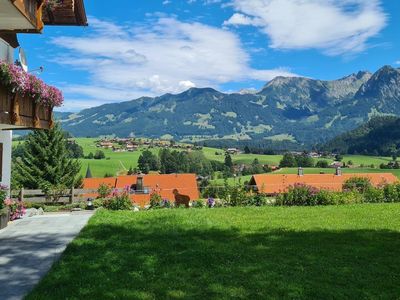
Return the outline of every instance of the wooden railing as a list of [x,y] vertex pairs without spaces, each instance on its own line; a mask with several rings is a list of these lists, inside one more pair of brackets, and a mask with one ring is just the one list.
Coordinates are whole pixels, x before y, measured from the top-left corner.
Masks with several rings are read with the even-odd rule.
[[[72,188],[64,191],[63,192],[57,202],[60,203],[71,203],[76,202],[85,201],[89,198],[96,198],[97,194],[98,194],[97,189],[78,189]],[[35,190],[22,189],[16,190],[11,191],[11,198],[15,200],[20,200],[28,202],[39,203],[55,203],[52,200],[47,198],[45,193],[41,190]]]
[[48,129],[52,127],[54,123],[53,118],[53,109],[49,107],[37,103],[32,99],[27,96],[25,96],[18,94],[11,94],[4,86],[0,85],[0,122],[6,129],[8,124],[10,129]]

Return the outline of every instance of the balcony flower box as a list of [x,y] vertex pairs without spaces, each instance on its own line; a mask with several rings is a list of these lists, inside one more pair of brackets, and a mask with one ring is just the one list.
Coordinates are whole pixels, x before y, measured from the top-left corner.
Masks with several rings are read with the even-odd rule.
[[61,106],[63,99],[62,93],[54,87],[46,85],[42,80],[31,74],[26,73],[16,65],[9,64],[0,60],[0,125],[2,129],[50,129],[53,125],[53,118],[52,114],[54,106]]

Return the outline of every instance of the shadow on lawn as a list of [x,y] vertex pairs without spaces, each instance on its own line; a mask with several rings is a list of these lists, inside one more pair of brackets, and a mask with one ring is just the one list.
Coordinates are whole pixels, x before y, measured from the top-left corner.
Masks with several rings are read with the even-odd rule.
[[400,233],[380,230],[324,231],[305,231],[269,230],[247,233],[233,228],[223,230],[210,227],[202,229],[185,228],[171,221],[172,216],[158,217],[156,224],[141,220],[119,225],[105,224],[91,224],[85,228],[77,240],[70,244],[63,256],[28,299],[46,298],[53,299],[75,298],[84,299],[138,299],[193,298],[204,299],[239,298],[254,299],[277,298],[354,299],[367,298],[394,299],[400,295]]

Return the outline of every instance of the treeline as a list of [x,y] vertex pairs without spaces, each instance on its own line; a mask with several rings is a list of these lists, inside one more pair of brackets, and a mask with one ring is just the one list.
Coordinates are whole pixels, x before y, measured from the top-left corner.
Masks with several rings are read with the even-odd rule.
[[194,144],[197,145],[206,147],[219,148],[228,148],[235,147],[244,150],[246,146],[250,149],[250,153],[259,154],[273,154],[282,153],[288,151],[295,151],[305,147],[295,142],[289,140],[285,141],[259,140],[255,139],[251,140],[245,140],[241,141],[229,139],[219,139],[217,140],[205,140]]
[[[330,166],[329,161],[322,157],[317,161],[311,157],[305,152],[301,154],[294,154],[289,152],[284,154],[279,164],[280,169],[285,167],[290,168],[297,167],[310,168],[314,167],[321,168],[329,168]],[[336,162],[341,162],[343,159],[343,155],[337,154],[334,158]],[[350,166],[354,164],[350,159],[347,163],[343,162],[344,168],[346,165]]]
[[159,171],[164,174],[179,173],[195,173],[203,176],[207,176],[217,171],[225,172],[230,170],[229,161],[228,164],[209,160],[205,157],[202,151],[194,151],[190,152],[165,149],[161,149],[157,155],[148,150],[143,151],[138,160],[138,170],[146,174],[152,171]]
[[389,116],[383,117],[375,117],[363,125],[353,130],[343,134],[335,138],[326,144],[319,147],[321,150],[346,154],[355,154],[379,156],[400,156],[400,118]]

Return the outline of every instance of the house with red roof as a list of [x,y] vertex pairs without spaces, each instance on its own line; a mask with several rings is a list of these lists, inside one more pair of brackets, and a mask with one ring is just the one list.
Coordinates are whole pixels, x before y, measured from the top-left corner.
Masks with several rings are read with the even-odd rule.
[[382,184],[389,184],[398,182],[398,178],[394,175],[390,173],[377,173],[343,174],[338,169],[335,174],[304,174],[300,168],[298,174],[265,174],[253,175],[249,183],[250,186],[253,186],[253,190],[271,195],[286,192],[290,186],[297,184],[303,184],[314,187],[318,189],[333,191],[343,191],[343,185],[348,179],[356,177],[368,178],[373,186],[378,186]]
[[98,189],[101,184],[106,184],[112,188],[129,190],[131,200],[142,207],[150,203],[150,197],[152,193],[158,193],[163,199],[167,199],[172,202],[175,202],[174,189],[180,194],[189,196],[190,200],[196,200],[200,197],[195,174],[148,174],[146,175],[133,175],[121,176],[110,178],[85,178],[83,181],[83,189]]

